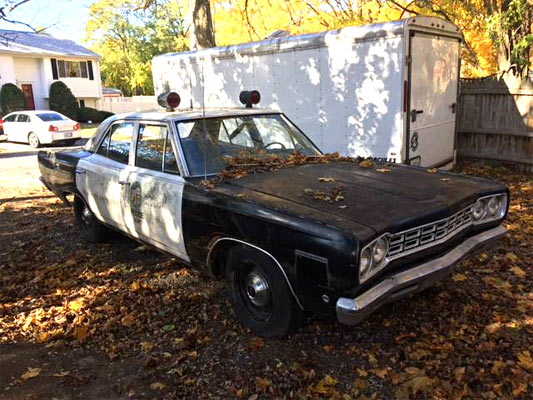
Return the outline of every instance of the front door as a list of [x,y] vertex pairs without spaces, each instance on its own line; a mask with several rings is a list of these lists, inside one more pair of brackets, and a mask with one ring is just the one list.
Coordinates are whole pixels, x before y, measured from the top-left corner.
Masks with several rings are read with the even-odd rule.
[[128,174],[128,187],[125,197],[125,224],[128,233],[187,261],[189,260],[186,252],[182,227],[182,199],[185,183],[184,179],[180,175],[171,137],[168,125],[151,122],[139,122],[135,151],[134,164]]
[[124,197],[129,185],[127,178],[128,174],[128,166],[134,133],[135,122],[117,122],[110,127],[96,153],[79,161],[76,171],[76,185],[92,211],[100,221],[125,231],[124,212]]
[[455,125],[457,102],[458,75],[460,43],[457,38],[440,37],[412,31],[410,38],[411,60],[410,109],[407,116],[409,120],[409,140],[407,144],[410,163],[427,167],[440,166],[453,162],[454,148]]
[[27,109],[31,110],[35,110],[35,104],[34,100],[32,84],[21,84],[21,88],[24,95],[26,99],[26,103]]

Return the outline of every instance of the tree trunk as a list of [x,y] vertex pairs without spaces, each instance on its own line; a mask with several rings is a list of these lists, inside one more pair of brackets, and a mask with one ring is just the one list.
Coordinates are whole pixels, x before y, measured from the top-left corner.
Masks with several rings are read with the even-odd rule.
[[190,46],[191,50],[195,50],[212,47],[216,46],[209,0],[193,0],[192,15],[192,24],[190,38]]

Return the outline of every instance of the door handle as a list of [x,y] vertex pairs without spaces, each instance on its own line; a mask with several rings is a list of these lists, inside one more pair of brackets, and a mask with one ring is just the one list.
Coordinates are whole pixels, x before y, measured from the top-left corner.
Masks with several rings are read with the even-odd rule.
[[82,169],[76,169],[75,172],[76,174],[81,175],[86,174],[87,171]]
[[454,103],[450,105],[450,107],[452,110],[452,114],[455,114],[456,113],[456,109],[457,105],[454,101]]
[[411,111],[411,122],[415,122],[418,114],[422,114],[423,112],[423,110],[418,110],[414,109],[412,110]]
[[129,186],[130,184],[130,182],[124,180],[120,180],[118,183],[121,185]]

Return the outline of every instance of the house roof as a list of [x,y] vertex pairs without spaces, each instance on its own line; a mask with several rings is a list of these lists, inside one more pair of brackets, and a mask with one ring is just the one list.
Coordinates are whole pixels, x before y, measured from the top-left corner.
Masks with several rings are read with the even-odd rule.
[[0,53],[12,53],[34,55],[61,56],[99,58],[99,55],[76,43],[70,40],[54,38],[48,34],[0,29]]

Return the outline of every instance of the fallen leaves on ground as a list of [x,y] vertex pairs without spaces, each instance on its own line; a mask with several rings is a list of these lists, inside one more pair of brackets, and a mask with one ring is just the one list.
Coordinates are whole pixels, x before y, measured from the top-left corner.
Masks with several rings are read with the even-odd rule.
[[[468,166],[462,172],[502,181],[511,188],[510,213],[505,223],[509,233],[501,242],[462,262],[455,273],[432,289],[383,307],[358,326],[342,326],[332,319],[312,316],[300,331],[284,340],[273,341],[255,337],[237,321],[226,298],[223,285],[165,255],[118,237],[105,244],[90,244],[82,241],[75,227],[71,210],[54,198],[10,200],[0,205],[0,283],[0,344],[33,343],[60,354],[74,354],[79,347],[107,355],[108,361],[138,363],[131,373],[136,389],[126,388],[118,397],[126,398],[129,393],[144,393],[153,398],[228,398],[251,399],[278,398],[315,399],[381,398],[530,399],[533,392],[533,267],[533,176],[504,168]],[[39,380],[71,381],[78,385],[92,385],[91,379],[78,376],[70,366],[55,369],[33,364],[12,374],[21,387],[35,385],[37,395]],[[325,188],[336,187],[338,182],[317,182],[310,195],[320,188],[328,196]],[[16,398],[16,384],[9,391]],[[304,162],[296,156],[293,163]]]

